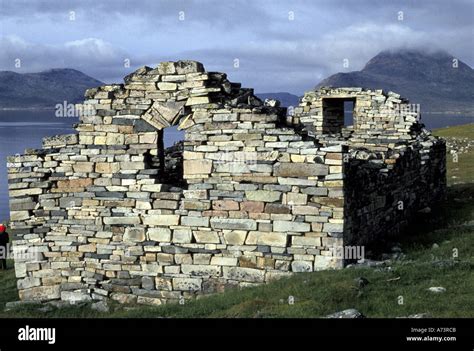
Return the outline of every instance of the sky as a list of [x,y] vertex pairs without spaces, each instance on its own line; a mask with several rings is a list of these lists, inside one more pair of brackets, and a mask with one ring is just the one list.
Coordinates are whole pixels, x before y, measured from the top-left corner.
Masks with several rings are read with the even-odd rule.
[[254,0],[157,0],[153,1],[89,0],[0,0],[0,69],[20,72],[36,72],[52,68],[74,68],[107,83],[122,82],[123,77],[143,65],[156,66],[159,61],[189,59],[201,61],[208,71],[226,72],[230,80],[255,89],[257,93],[284,91],[300,95],[333,73],[360,70],[368,60],[383,50],[418,49],[425,51],[444,50],[473,67],[474,63],[474,0]]

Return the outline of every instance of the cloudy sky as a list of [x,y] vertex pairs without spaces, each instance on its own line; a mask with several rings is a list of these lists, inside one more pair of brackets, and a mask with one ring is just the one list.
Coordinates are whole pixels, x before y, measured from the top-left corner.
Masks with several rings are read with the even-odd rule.
[[[21,72],[34,72],[50,68],[65,67],[75,68],[105,82],[120,82],[122,77],[142,65],[153,65],[164,60],[193,59],[203,62],[207,70],[227,72],[231,81],[242,82],[245,87],[254,87],[257,93],[285,91],[298,94],[311,88],[328,75],[334,73],[361,69],[366,61],[383,49],[418,48],[425,50],[444,50],[474,67],[474,0],[395,0],[391,1],[363,0],[164,0],[147,1],[53,0],[48,1],[0,0],[0,69]],[[21,67],[16,67],[17,59],[21,59]],[[350,67],[342,66],[346,58]]]

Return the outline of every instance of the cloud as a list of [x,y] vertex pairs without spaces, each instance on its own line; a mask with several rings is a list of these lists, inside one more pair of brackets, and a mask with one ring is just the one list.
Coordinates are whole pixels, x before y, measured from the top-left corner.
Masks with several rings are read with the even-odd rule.
[[[76,68],[98,79],[103,79],[107,80],[108,77],[116,77],[118,72],[127,72],[124,68],[124,59],[130,56],[125,51],[97,38],[87,38],[79,40],[71,41],[58,45],[48,45],[29,42],[17,36],[7,36],[0,38],[0,45],[2,49],[0,52],[0,69],[5,70],[11,70],[19,72],[35,72],[45,70],[51,68]],[[21,66],[15,67],[16,60],[20,60]]]
[[[341,71],[359,70],[372,57],[382,50],[400,48],[444,49],[469,64],[473,64],[472,36],[474,32],[472,17],[474,6],[470,0],[457,0],[449,2],[438,0],[420,2],[401,0],[375,2],[371,0],[292,0],[239,0],[226,1],[214,0],[200,0],[112,1],[74,0],[68,1],[50,0],[2,2],[1,15],[4,37],[0,38],[0,69],[12,69],[14,58],[21,57],[24,71],[34,71],[55,67],[69,67],[78,69],[107,82],[120,81],[123,76],[143,64],[154,65],[162,60],[195,59],[203,62],[207,69],[227,72],[230,78],[262,92],[282,90],[299,94],[312,87],[327,75]],[[75,11],[76,21],[68,20],[69,11]],[[129,59],[132,67],[124,67],[124,59]],[[343,67],[343,59],[349,59],[349,67]],[[239,59],[239,68],[234,67],[234,59]],[[398,20],[399,11],[403,11],[403,20]],[[179,18],[180,10],[184,12],[184,21]]]
[[[308,38],[293,40],[287,38],[270,40],[263,43],[257,42],[234,47],[208,48],[182,52],[181,55],[201,60],[206,63],[206,68],[210,63],[213,69],[228,72],[231,79],[243,82],[246,86],[253,87],[259,92],[276,91],[288,91],[299,94],[313,87],[321,80],[334,72],[348,72],[362,69],[366,62],[381,51],[389,49],[419,49],[433,51],[437,51],[443,48],[436,40],[441,37],[433,38],[430,34],[414,30],[402,24],[377,25],[368,22],[359,25],[355,25],[326,33],[316,40],[312,40]],[[234,59],[239,59],[240,68],[233,68]],[[348,67],[344,67],[345,59],[349,63]]]
[[260,21],[264,23],[270,17],[267,6],[262,6],[255,1],[249,0],[222,1],[216,0],[136,0],[132,3],[128,0],[101,1],[93,0],[17,0],[3,3],[0,17],[8,18],[44,17],[57,21],[69,21],[69,13],[73,11],[77,21],[89,22],[99,26],[107,23],[114,23],[125,18],[136,17],[150,25],[154,26],[174,21],[185,21],[189,23],[204,23],[221,26],[232,27],[242,27]]

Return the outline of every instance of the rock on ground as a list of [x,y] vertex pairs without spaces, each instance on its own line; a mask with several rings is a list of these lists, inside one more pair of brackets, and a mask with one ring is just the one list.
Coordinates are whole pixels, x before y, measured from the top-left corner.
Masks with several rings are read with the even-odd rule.
[[446,291],[446,288],[442,287],[432,287],[428,288],[428,291],[436,293],[442,293]]
[[365,316],[355,309],[345,309],[347,310],[340,311],[326,316],[326,318],[365,318]]

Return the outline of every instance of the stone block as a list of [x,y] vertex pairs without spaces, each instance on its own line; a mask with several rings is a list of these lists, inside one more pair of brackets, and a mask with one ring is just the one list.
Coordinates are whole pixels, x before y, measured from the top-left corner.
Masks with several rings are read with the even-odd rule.
[[334,269],[343,268],[343,261],[341,258],[326,256],[322,256],[319,255],[315,256],[314,266],[314,270],[317,271],[321,270]]
[[323,227],[323,231],[325,232],[334,233],[341,233],[344,231],[344,227],[343,223],[325,223]]
[[223,267],[223,275],[225,279],[227,279],[245,282],[262,283],[265,281],[265,272],[262,270],[250,268],[240,267]]
[[81,252],[96,252],[97,248],[95,243],[90,244],[82,245],[78,246],[78,251]]
[[279,247],[286,247],[287,243],[287,236],[286,234],[271,232],[249,232],[246,241],[246,245],[265,245]]
[[213,231],[194,231],[193,235],[196,243],[213,243],[218,244],[221,242],[217,233]]
[[[29,198],[11,198],[9,202],[10,207],[10,211],[12,211],[33,210],[36,206],[36,202],[35,201],[34,203],[32,198],[28,197]],[[55,203],[54,199],[50,200],[40,200],[40,202],[41,206],[46,207],[54,207]]]
[[145,225],[166,226],[174,226],[179,224],[180,216],[178,215],[147,215],[143,217],[143,222]]
[[126,242],[143,242],[145,239],[145,232],[144,228],[139,228],[127,227],[124,234],[123,239]]
[[184,160],[183,165],[184,171],[184,175],[206,174],[210,174],[212,169],[212,161],[203,159],[201,160]]
[[198,97],[191,97],[187,99],[186,106],[190,106],[202,104],[208,104],[210,101],[209,97],[205,96],[202,96]]
[[186,210],[195,210],[202,211],[210,209],[211,206],[210,202],[201,201],[197,200],[184,200],[183,203],[183,208]]
[[90,178],[79,178],[81,179],[60,180],[57,183],[57,187],[60,189],[66,189],[64,190],[70,189],[69,192],[78,192],[82,191],[82,189],[93,184],[93,180]]
[[175,243],[191,243],[192,238],[192,234],[191,230],[187,229],[179,229],[181,230],[175,229],[173,232],[173,237],[172,242]]
[[58,299],[60,298],[60,285],[53,285],[51,286],[41,286],[29,288],[30,289],[19,290],[19,296],[20,300],[27,301],[44,301]]
[[165,191],[166,187],[162,184],[145,184],[141,186],[141,190],[143,191],[150,192],[158,192]]
[[163,227],[159,227],[157,228],[149,228],[147,231],[148,239],[153,241],[162,242],[170,242],[171,240],[171,230],[167,228]]
[[120,162],[120,169],[123,171],[136,170],[140,170],[145,169],[145,163],[141,161],[136,161],[134,162]]
[[93,172],[93,170],[94,164],[91,162],[78,162],[74,164],[73,163],[73,168],[74,172],[79,173],[89,173]]
[[248,219],[236,219],[216,218],[211,218],[210,223],[212,228],[217,229],[233,229],[252,230],[257,230],[257,225],[256,221]]
[[10,197],[19,197],[24,196],[37,195],[42,194],[43,190],[44,189],[38,188],[27,188],[29,189],[10,190],[9,189],[9,193]]
[[74,197],[61,197],[59,201],[59,207],[64,208],[80,207],[82,204],[82,198]]
[[111,299],[121,304],[135,304],[137,301],[137,296],[131,294],[121,293],[112,293],[111,295]]
[[215,256],[211,258],[211,265],[222,266],[237,266],[238,261],[236,257],[223,257]]
[[117,173],[120,169],[120,164],[115,162],[97,162],[95,166],[95,172],[97,173],[106,174],[110,174]]
[[181,220],[182,224],[182,225],[194,227],[208,227],[209,225],[209,218],[207,217],[197,217],[187,216],[183,216]]
[[176,72],[175,63],[173,62],[162,62],[158,65],[157,69],[159,74],[165,75],[170,74],[175,74]]
[[280,201],[282,193],[281,192],[264,190],[257,190],[255,191],[247,191],[245,192],[247,200],[252,201],[271,202],[275,202]]
[[28,219],[30,216],[29,211],[10,211],[10,220],[13,221],[20,221]]
[[292,213],[295,215],[318,215],[319,213],[319,208],[315,206],[292,206]]
[[[168,123],[173,124],[182,111],[185,102],[179,102],[173,101],[161,102],[157,101],[153,104],[153,108],[159,113],[161,117],[165,119]],[[168,83],[158,83],[158,86],[165,84],[170,84]],[[175,83],[170,83],[173,84]]]
[[176,67],[176,70],[177,74],[184,74],[197,73],[204,72],[204,68],[202,64],[202,63],[196,61],[188,60],[181,60],[175,63]]
[[292,207],[285,205],[277,203],[267,203],[265,206],[265,213],[274,214],[287,214],[291,213]]
[[154,290],[155,286],[155,282],[153,277],[145,276],[143,276],[142,279],[142,288],[146,290]]
[[251,213],[262,213],[264,209],[264,202],[260,201],[242,201],[240,204],[240,210],[243,211]]
[[87,302],[92,301],[91,295],[83,292],[66,291],[62,291],[61,294],[61,300],[71,302],[69,303]]
[[318,197],[317,198],[313,198],[312,201],[313,202],[323,205],[331,207],[336,207],[340,208],[344,207],[344,199],[342,198],[319,197]]
[[201,290],[202,283],[202,279],[198,278],[173,278],[172,282],[174,291],[175,290],[182,291],[197,291]]
[[106,139],[106,144],[109,145],[122,145],[124,144],[125,138],[124,134],[116,133],[108,133]]
[[194,265],[182,265],[181,268],[182,273],[187,274],[194,276],[219,276],[221,271],[221,268],[217,266],[211,265],[198,265],[192,264]]
[[166,82],[159,82],[157,85],[159,90],[169,91],[173,91],[177,90],[177,85],[176,83]]
[[172,290],[172,281],[170,278],[156,277],[155,280],[155,285],[157,290],[161,290],[170,291]]
[[226,244],[231,245],[239,245],[239,246],[244,244],[247,235],[247,231],[243,231],[235,230],[236,231],[225,232],[224,235],[224,239]]
[[291,264],[292,271],[295,272],[312,272],[313,270],[313,262],[311,261],[293,261]]
[[296,236],[295,236],[292,236],[292,245],[297,246],[301,246],[314,247],[321,246],[321,238],[319,237]]
[[104,224],[111,225],[131,224],[140,224],[141,222],[139,217],[137,216],[125,216],[117,217],[119,216],[115,217],[104,217],[103,222],[104,220]]
[[329,174],[329,170],[328,166],[320,164],[302,163],[291,163],[277,163],[274,167],[274,175],[280,177],[311,177]]
[[309,232],[310,230],[310,224],[302,222],[283,221],[277,220],[273,222],[273,230],[277,232]]
[[306,205],[307,203],[307,197],[309,197],[305,194],[295,193],[288,193],[287,196],[287,204],[290,205]]
[[238,211],[239,209],[239,202],[230,200],[214,200],[216,201],[212,201],[212,207],[214,210],[233,211]]
[[27,278],[19,279],[17,281],[17,286],[18,290],[23,290],[39,286],[41,285],[41,281],[39,278],[33,277],[25,277]]
[[183,193],[185,198],[188,199],[194,199],[199,200],[206,199],[208,198],[207,194],[207,190],[203,189],[204,190],[184,190]]

